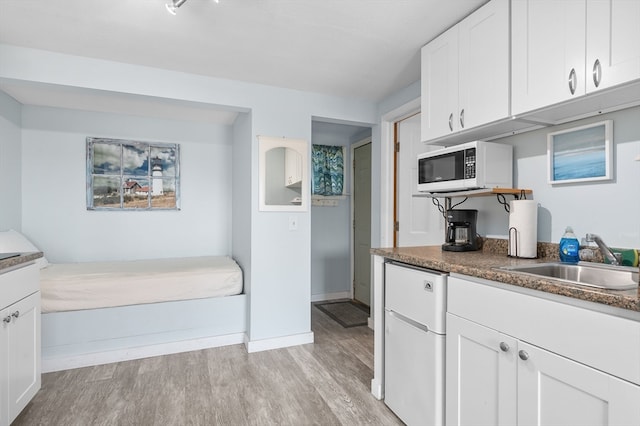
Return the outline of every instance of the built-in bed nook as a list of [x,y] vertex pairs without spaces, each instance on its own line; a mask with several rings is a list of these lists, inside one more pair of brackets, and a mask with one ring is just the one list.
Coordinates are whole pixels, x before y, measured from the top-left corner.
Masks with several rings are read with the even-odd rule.
[[204,348],[242,343],[246,329],[246,297],[242,292],[242,271],[234,260],[226,256],[201,257],[114,262],[98,262],[63,264],[50,264],[41,270],[42,320],[42,364],[44,372]]
[[[41,340],[43,372],[54,371],[211,347],[243,343],[246,330],[246,296],[243,292],[243,277],[241,267],[229,256],[204,256],[197,257],[107,262],[67,263],[61,264],[49,263],[45,257],[39,259],[41,292]],[[17,231],[0,232],[0,244],[6,251],[25,252],[40,251]]]

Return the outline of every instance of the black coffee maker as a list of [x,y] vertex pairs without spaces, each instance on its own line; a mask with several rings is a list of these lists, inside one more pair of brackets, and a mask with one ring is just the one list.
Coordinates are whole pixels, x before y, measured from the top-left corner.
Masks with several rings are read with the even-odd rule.
[[442,250],[447,251],[454,251],[458,252],[467,251],[474,251],[479,249],[476,226],[478,210],[451,209],[447,211],[447,221],[448,223],[445,242],[442,246]]

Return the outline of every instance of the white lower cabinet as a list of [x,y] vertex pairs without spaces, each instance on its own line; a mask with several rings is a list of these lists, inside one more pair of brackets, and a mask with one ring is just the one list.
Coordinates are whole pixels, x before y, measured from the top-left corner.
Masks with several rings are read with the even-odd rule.
[[619,379],[615,377],[540,348],[523,342],[518,342],[518,425],[640,425],[640,411],[637,406],[640,399],[640,386]]
[[[447,313],[446,369],[446,424],[451,425],[459,425],[514,426],[517,416],[516,407],[517,373],[516,353],[517,340],[491,329]],[[506,344],[506,350],[499,349]]]
[[21,298],[26,292],[28,295],[7,306],[5,301],[0,312],[0,425],[9,425],[27,405],[41,387],[40,298],[40,291],[33,291],[39,287],[39,270],[33,264],[20,269],[0,274],[0,285],[5,291],[4,295],[10,294]]
[[[583,337],[593,333],[592,340],[585,343],[594,347],[592,354],[585,354],[584,360],[595,359],[594,364],[600,363],[601,357],[591,358],[604,344],[597,334],[607,331],[607,325],[617,325],[611,316],[599,313],[593,318],[600,316],[602,324],[578,321],[576,334],[565,333],[566,328],[574,328],[573,317],[582,315],[584,309],[568,306],[563,315],[562,304],[450,277],[448,291],[450,296],[448,303],[455,313],[447,313],[446,372],[446,424],[454,425],[640,425],[640,386],[633,370],[638,364],[639,336],[640,324],[633,321],[625,322],[623,329],[632,331],[615,345],[607,346],[612,370],[622,365],[629,366],[630,378],[620,378],[567,356],[562,347],[585,344]],[[510,308],[500,309],[500,303],[508,303]],[[531,312],[527,307],[529,299],[533,304]],[[505,293],[507,297],[502,301],[500,293]],[[466,300],[458,300],[468,292]],[[577,358],[584,358],[578,353]]]

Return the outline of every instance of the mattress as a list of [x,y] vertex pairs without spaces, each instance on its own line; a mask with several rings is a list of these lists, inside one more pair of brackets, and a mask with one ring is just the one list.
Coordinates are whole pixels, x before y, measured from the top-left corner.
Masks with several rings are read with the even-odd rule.
[[243,284],[241,268],[230,256],[206,256],[200,257],[179,258],[110,262],[96,262],[61,264],[50,264],[40,271],[42,306],[42,313],[91,309],[181,300],[228,296],[242,293]]

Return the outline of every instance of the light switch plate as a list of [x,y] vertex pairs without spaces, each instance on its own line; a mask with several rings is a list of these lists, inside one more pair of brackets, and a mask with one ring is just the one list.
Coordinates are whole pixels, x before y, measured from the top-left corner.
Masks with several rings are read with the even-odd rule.
[[289,229],[290,231],[294,231],[298,229],[298,223],[297,216],[295,215],[290,215],[289,218]]

